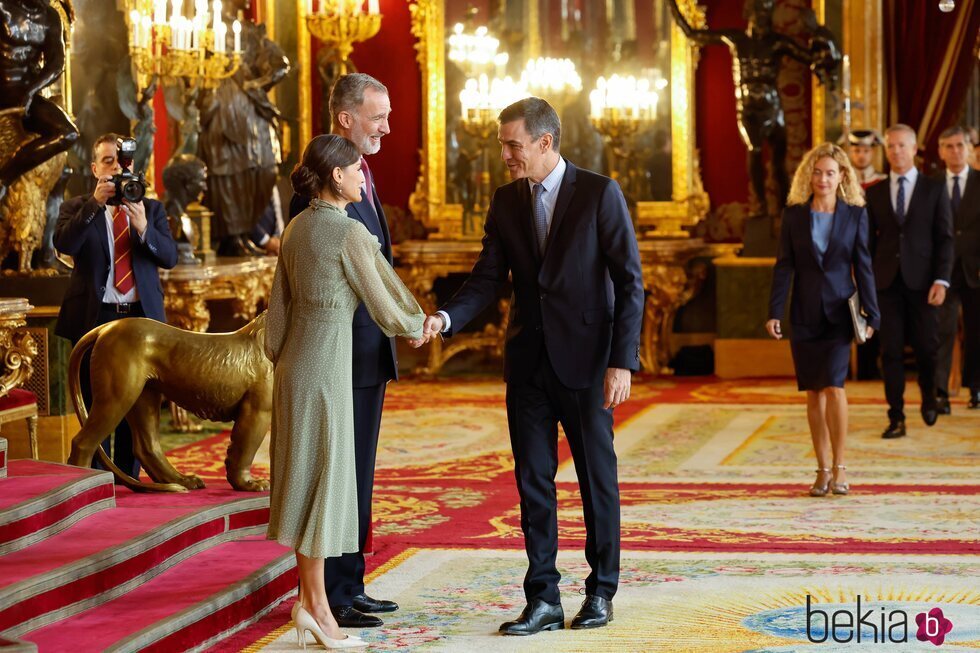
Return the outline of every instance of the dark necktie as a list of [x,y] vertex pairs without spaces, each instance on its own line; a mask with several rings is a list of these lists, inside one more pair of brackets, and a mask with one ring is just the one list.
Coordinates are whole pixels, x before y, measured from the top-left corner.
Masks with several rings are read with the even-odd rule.
[[899,185],[898,188],[896,200],[895,213],[898,221],[900,225],[904,223],[905,215],[906,211],[904,182],[906,182],[906,178],[902,176],[897,179]]
[[543,185],[539,183],[533,186],[533,214],[536,236],[538,243],[539,252],[543,255],[545,250],[545,246],[548,232],[547,216],[542,197],[544,190]]
[[951,196],[951,207],[954,214],[956,213],[961,201],[961,191],[959,183],[959,176],[953,176],[953,184]]
[[361,156],[361,166],[365,179],[365,198],[368,202],[371,208],[376,211],[373,190],[373,178],[371,174],[370,169],[365,158]]

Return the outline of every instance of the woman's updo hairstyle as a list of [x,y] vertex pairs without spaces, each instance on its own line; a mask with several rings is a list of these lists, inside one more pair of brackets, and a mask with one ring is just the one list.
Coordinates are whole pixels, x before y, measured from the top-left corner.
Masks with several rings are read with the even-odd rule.
[[329,184],[330,191],[336,196],[341,196],[340,188],[333,179],[333,169],[342,168],[352,165],[360,159],[360,154],[353,142],[341,136],[333,134],[318,135],[311,140],[305,149],[301,163],[295,166],[290,176],[291,183],[295,193],[310,198],[318,197],[325,185]]

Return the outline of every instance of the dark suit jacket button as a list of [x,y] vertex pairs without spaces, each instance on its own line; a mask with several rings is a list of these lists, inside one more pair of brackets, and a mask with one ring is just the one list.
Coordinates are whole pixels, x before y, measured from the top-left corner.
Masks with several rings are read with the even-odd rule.
[[535,331],[540,332],[542,331],[542,327],[541,325],[537,325],[535,328]]
[[543,300],[544,299],[546,298],[547,294],[546,292],[542,292],[541,294],[540,292],[539,298]]
[[104,292],[105,291],[105,287],[103,286],[104,287],[100,287],[100,292]]

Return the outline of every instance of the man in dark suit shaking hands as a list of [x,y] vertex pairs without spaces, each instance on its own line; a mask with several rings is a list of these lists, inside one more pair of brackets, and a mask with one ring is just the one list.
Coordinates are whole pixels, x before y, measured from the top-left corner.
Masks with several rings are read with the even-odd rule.
[[[362,303],[356,310],[353,321],[353,399],[360,552],[325,559],[325,574],[329,603],[339,626],[346,628],[381,627],[382,620],[370,614],[397,611],[398,605],[391,601],[375,599],[366,594],[364,582],[365,560],[363,552],[371,525],[371,510],[376,459],[386,384],[398,376],[394,339],[386,337]],[[348,204],[346,211],[352,219],[360,221],[378,240],[388,262],[392,263],[392,245],[388,225],[366,157],[380,151],[382,138],[390,132],[388,120],[391,108],[388,90],[380,81],[365,73],[351,73],[338,78],[331,92],[329,101],[334,133],[351,140],[360,151],[365,183],[361,201]],[[290,203],[290,218],[295,217],[309,205],[310,198],[294,195]]]
[[939,153],[946,169],[936,177],[945,187],[949,196],[953,216],[954,246],[955,255],[950,288],[946,301],[940,311],[939,346],[939,361],[937,369],[937,383],[941,413],[949,413],[949,382],[954,344],[957,335],[959,307],[963,307],[964,339],[963,385],[970,391],[968,408],[980,410],[980,171],[971,168],[968,163],[973,145],[968,131],[961,127],[950,127],[939,136]]
[[[55,333],[76,343],[89,331],[97,326],[122,318],[145,317],[165,322],[163,295],[158,268],[171,269],[177,264],[177,251],[162,203],[146,198],[139,202],[112,200],[116,189],[111,177],[122,172],[117,142],[123,138],[111,133],[100,136],[93,145],[91,171],[98,181],[93,194],[69,199],[62,204],[53,239],[56,250],[73,258],[74,264],[69,285],[58,316]],[[131,431],[124,420],[116,429],[114,447],[106,440],[102,447],[112,454],[113,462],[125,473],[138,478],[140,466],[133,453]],[[82,392],[87,404],[91,402],[88,361],[86,354],[81,371]]]
[[531,97],[516,102],[500,112],[498,138],[512,182],[496,190],[486,220],[482,251],[467,281],[446,306],[426,320],[426,336],[457,333],[494,300],[511,274],[513,290],[505,349],[506,404],[529,568],[523,583],[528,605],[516,620],[504,623],[499,630],[507,635],[528,635],[564,627],[556,564],[558,534],[555,477],[557,466],[557,426],[562,425],[571,449],[580,486],[587,534],[585,556],[593,570],[585,582],[586,598],[571,628],[604,627],[613,617],[612,600],[619,582],[620,512],[612,410],[629,398],[632,371],[639,368],[639,342],[644,296],[637,242],[623,194],[614,180],[574,166],[559,155],[560,121],[554,109],[544,100]]
[[929,427],[938,419],[935,382],[938,340],[937,308],[943,304],[949,284],[953,255],[950,202],[942,182],[922,176],[914,166],[917,139],[914,130],[906,125],[898,124],[887,129],[885,137],[886,155],[891,168],[888,179],[867,189],[867,206],[871,223],[871,246],[881,319],[882,359],[889,423],[881,437],[888,439],[906,436],[904,405],[905,372],[903,363],[905,340],[910,341],[915,352],[921,397],[921,415]]

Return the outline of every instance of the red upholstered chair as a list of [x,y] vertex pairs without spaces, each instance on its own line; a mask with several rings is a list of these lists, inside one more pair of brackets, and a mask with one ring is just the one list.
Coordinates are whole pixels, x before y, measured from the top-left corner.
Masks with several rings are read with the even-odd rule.
[[28,435],[31,455],[32,459],[38,460],[37,426],[38,418],[37,399],[33,392],[23,389],[15,388],[10,390],[8,394],[0,397],[0,431],[3,424],[25,418],[27,422]]

